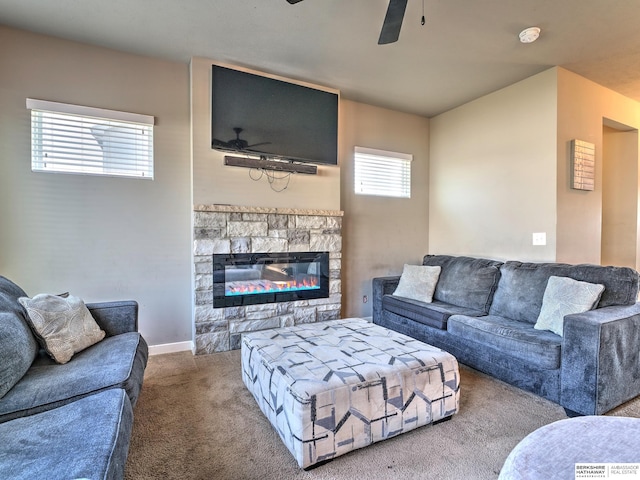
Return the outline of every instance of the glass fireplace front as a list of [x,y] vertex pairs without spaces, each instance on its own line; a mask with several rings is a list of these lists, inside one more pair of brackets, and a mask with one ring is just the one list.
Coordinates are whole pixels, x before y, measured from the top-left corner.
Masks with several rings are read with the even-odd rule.
[[329,297],[329,252],[283,252],[281,253],[220,254],[213,254],[213,308],[229,307]]

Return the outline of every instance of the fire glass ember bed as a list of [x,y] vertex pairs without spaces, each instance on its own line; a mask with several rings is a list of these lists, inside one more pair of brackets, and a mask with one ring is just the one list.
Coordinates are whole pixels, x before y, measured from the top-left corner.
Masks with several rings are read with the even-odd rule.
[[213,307],[217,308],[322,298],[329,298],[329,252],[284,252],[282,253],[220,254],[213,254]]

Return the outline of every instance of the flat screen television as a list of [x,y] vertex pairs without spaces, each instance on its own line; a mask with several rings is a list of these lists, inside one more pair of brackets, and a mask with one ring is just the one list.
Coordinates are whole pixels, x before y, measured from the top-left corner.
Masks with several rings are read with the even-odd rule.
[[337,165],[338,107],[338,93],[331,92],[213,64],[212,69],[212,148],[223,151],[253,155],[270,159],[280,159],[296,162]]

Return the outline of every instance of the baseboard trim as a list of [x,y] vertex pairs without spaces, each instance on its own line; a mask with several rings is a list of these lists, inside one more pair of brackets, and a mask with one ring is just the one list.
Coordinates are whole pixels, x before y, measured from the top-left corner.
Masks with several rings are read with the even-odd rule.
[[183,341],[185,342],[180,342],[164,344],[149,346],[149,355],[157,355],[162,354],[179,352],[186,351],[190,351],[194,354],[195,347],[194,342],[190,341]]

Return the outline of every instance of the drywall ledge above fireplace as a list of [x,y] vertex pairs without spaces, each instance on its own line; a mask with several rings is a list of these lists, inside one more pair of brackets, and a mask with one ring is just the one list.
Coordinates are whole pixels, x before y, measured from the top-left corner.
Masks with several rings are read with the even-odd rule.
[[[194,318],[196,353],[201,354],[230,350],[239,348],[242,333],[246,332],[340,318],[341,312],[341,259],[342,237],[341,232],[343,211],[217,205],[195,205],[193,214],[194,232]],[[213,308],[213,254],[287,252],[306,252],[311,251],[329,251],[329,297],[325,298],[266,304],[219,308]]]

